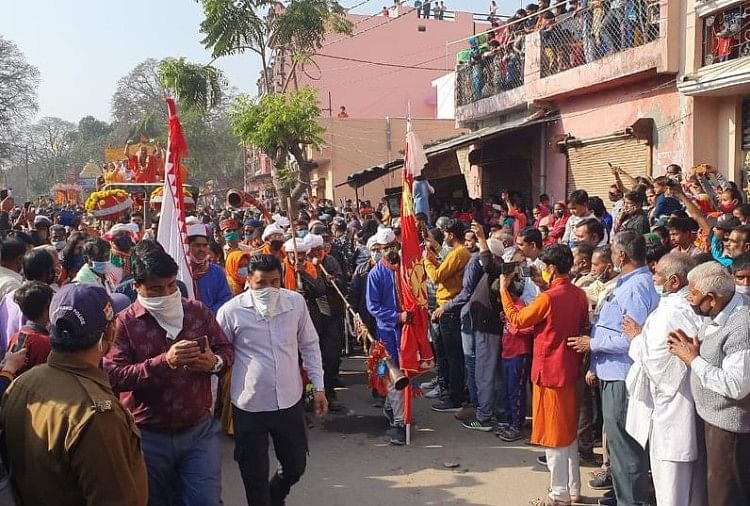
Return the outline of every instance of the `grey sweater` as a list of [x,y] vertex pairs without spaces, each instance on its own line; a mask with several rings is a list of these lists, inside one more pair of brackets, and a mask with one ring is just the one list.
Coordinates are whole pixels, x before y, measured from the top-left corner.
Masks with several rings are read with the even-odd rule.
[[[740,400],[731,399],[704,387],[699,379],[695,374],[691,374],[691,385],[697,412],[703,420],[712,425],[730,432],[739,433],[750,433],[750,395]],[[724,358],[731,354],[750,349],[750,306],[741,306],[733,312],[719,329],[707,335],[706,330],[713,322],[704,323],[699,332],[698,336],[701,343],[700,354],[710,365],[721,367]]]

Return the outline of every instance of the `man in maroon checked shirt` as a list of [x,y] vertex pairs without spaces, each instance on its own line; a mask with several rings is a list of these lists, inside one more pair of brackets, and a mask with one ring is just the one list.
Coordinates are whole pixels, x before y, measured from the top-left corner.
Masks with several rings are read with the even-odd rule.
[[212,402],[211,375],[220,373],[232,365],[234,355],[232,347],[210,310],[198,301],[182,299],[176,285],[177,265],[168,253],[156,250],[134,260],[134,277],[137,300],[117,317],[115,344],[103,362],[114,390],[120,393],[120,400],[133,415],[142,435],[142,446],[148,472],[149,505],[181,504],[191,506],[217,506],[221,504],[221,464],[220,425],[210,412]]

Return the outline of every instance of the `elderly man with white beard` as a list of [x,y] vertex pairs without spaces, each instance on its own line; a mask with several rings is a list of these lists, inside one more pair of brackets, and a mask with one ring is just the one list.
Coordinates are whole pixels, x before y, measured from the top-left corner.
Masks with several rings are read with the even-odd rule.
[[688,290],[688,273],[697,263],[688,253],[672,252],[661,259],[656,266],[653,278],[656,290],[661,296],[658,307],[647,318],[642,329],[626,315],[623,332],[631,341],[629,353],[634,362],[626,379],[629,398],[625,429],[644,449],[648,446],[651,467],[657,502],[661,506],[684,506],[705,504],[705,478],[695,465],[698,455],[694,401],[690,389],[689,371],[686,365],[668,351],[667,336],[670,331],[682,329],[690,335],[696,335],[702,320],[693,310],[687,300]]

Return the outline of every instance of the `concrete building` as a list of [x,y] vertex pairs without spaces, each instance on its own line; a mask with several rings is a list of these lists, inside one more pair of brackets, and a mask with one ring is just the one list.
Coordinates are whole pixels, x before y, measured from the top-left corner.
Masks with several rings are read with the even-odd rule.
[[[333,35],[328,37],[312,60],[298,65],[294,74],[290,76],[292,61],[281,51],[277,51],[270,71],[277,91],[290,79],[290,88],[308,86],[317,90],[322,111],[321,122],[329,132],[324,136],[328,145],[318,153],[311,153],[318,166],[312,173],[312,194],[334,199],[355,197],[353,187],[340,185],[353,173],[400,158],[404,147],[406,114],[410,113],[417,132],[425,143],[449,139],[467,131],[456,128],[453,116],[453,90],[442,91],[441,108],[438,107],[438,91],[433,85],[434,80],[440,81],[453,67],[455,59],[449,48],[449,43],[489,26],[483,16],[465,12],[447,12],[444,19],[420,18],[412,7],[403,4],[391,8],[388,17],[349,14],[348,18],[354,26],[352,36]],[[259,192],[270,187],[271,162],[261,153],[248,151],[246,189]],[[364,199],[380,199],[389,183],[384,180],[364,186],[357,196]],[[389,181],[399,181],[400,171],[389,175]],[[337,118],[342,106],[346,108],[347,118]]]

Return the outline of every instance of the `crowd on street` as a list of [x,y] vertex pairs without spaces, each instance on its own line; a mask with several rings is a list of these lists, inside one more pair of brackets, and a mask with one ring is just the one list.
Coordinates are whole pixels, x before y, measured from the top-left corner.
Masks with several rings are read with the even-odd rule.
[[[390,380],[404,358],[402,329],[413,321],[398,280],[402,266],[401,219],[385,203],[334,201],[306,196],[287,212],[271,197],[258,207],[198,206],[185,222],[190,282],[180,275],[180,263],[158,241],[159,216],[145,222],[142,210],[124,213],[116,223],[92,219],[82,207],[39,202],[17,207],[9,195],[0,204],[0,344],[7,352],[0,366],[2,453],[0,503],[26,505],[178,504],[221,505],[221,438],[232,435],[248,505],[280,505],[306,471],[309,419],[345,411],[339,398],[341,356],[349,348],[378,354],[366,395],[383,408],[385,436],[394,447],[407,444],[405,391]],[[503,188],[482,200],[439,200],[431,183],[420,175],[411,187],[427,290],[430,353],[423,354],[422,375],[412,383],[434,410],[456,418],[456,430],[471,430],[491,444],[527,441],[546,450],[538,462],[549,471],[549,486],[541,505],[568,505],[582,500],[582,480],[603,493],[599,505],[747,506],[750,502],[750,206],[737,185],[706,164],[688,170],[671,164],[658,177],[634,177],[614,166],[608,196],[595,196],[579,188],[557,202]],[[280,467],[271,475],[269,439]],[[511,498],[497,498],[496,504],[515,504]]]

